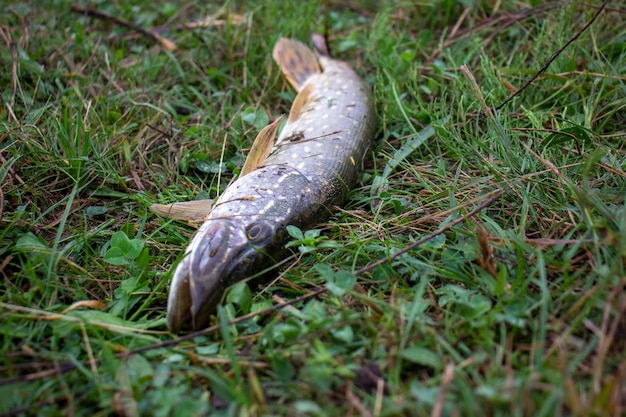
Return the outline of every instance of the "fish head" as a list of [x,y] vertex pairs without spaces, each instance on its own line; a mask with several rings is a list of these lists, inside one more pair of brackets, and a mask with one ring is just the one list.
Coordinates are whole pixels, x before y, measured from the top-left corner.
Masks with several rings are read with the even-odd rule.
[[185,326],[198,330],[208,326],[210,319],[227,288],[237,282],[250,277],[272,259],[266,253],[275,243],[277,234],[276,226],[266,222],[251,218],[244,219],[216,218],[207,220],[197,232],[187,249],[184,257],[175,269],[170,288],[167,310],[167,325],[171,332],[178,333]]

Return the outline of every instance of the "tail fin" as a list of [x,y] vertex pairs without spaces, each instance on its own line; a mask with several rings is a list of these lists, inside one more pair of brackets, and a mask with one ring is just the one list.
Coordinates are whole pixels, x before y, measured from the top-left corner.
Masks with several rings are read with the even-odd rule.
[[273,57],[281,69],[285,77],[292,86],[299,92],[304,87],[308,79],[312,76],[321,72],[315,53],[303,44],[298,41],[284,38],[280,38],[273,49]]

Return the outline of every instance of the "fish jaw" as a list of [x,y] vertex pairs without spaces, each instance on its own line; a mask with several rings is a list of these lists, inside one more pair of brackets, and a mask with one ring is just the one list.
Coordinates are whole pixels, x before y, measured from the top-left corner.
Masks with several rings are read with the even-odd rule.
[[267,223],[243,223],[223,218],[206,221],[195,235],[187,249],[184,258],[175,269],[168,298],[167,317],[167,327],[174,333],[179,333],[185,324],[190,323],[194,331],[207,327],[210,319],[227,288],[231,285],[250,276],[250,271],[265,261],[264,247],[266,243],[262,238],[274,234]]

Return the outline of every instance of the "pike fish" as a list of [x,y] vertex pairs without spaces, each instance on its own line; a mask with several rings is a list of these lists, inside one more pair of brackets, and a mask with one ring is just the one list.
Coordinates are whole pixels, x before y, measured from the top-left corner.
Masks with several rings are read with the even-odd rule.
[[228,187],[215,203],[188,246],[174,273],[168,298],[167,323],[169,330],[178,334],[183,328],[200,329],[207,327],[228,286],[249,278],[282,259],[289,253],[284,247],[289,238],[286,228],[290,224],[307,230],[325,220],[332,214],[333,207],[343,202],[347,194],[355,185],[365,159],[372,146],[376,125],[373,101],[369,88],[347,63],[329,57],[324,42],[318,36],[315,52],[296,40],[281,38],[274,47],[273,57],[287,80],[298,92],[286,122],[268,157],[249,169]]

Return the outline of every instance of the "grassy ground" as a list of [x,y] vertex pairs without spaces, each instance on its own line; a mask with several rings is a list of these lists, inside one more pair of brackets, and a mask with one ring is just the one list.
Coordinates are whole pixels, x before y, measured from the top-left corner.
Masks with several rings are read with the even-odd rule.
[[[399,2],[330,2],[327,22],[320,2],[185,2],[176,0],[89,2],[95,8],[145,28],[164,27],[160,34],[176,44],[173,50],[118,23],[74,13],[68,0],[44,2],[4,0],[0,45],[0,274],[4,284],[0,290],[0,412],[9,415],[132,415],[595,416],[624,415],[626,392],[626,208],[626,32],[623,3],[615,2],[524,91],[493,113],[484,113],[485,107],[497,108],[592,18],[602,2],[473,1]],[[271,60],[271,48],[280,35],[305,39],[328,23],[334,55],[351,61],[375,92],[380,123],[378,147],[349,203],[316,233],[303,237],[292,258],[276,270],[277,279],[262,289],[239,285],[229,293],[218,319],[222,329],[179,341],[165,330],[164,315],[171,270],[195,228],[151,214],[149,204],[215,197],[238,171],[251,140],[268,121],[288,111],[294,95]],[[325,289],[330,291],[237,323],[226,321]],[[203,28],[175,28],[209,16],[223,19]],[[426,242],[403,254],[397,252],[424,237]],[[372,268],[371,261],[390,260]],[[430,235],[448,224],[446,232]]]

